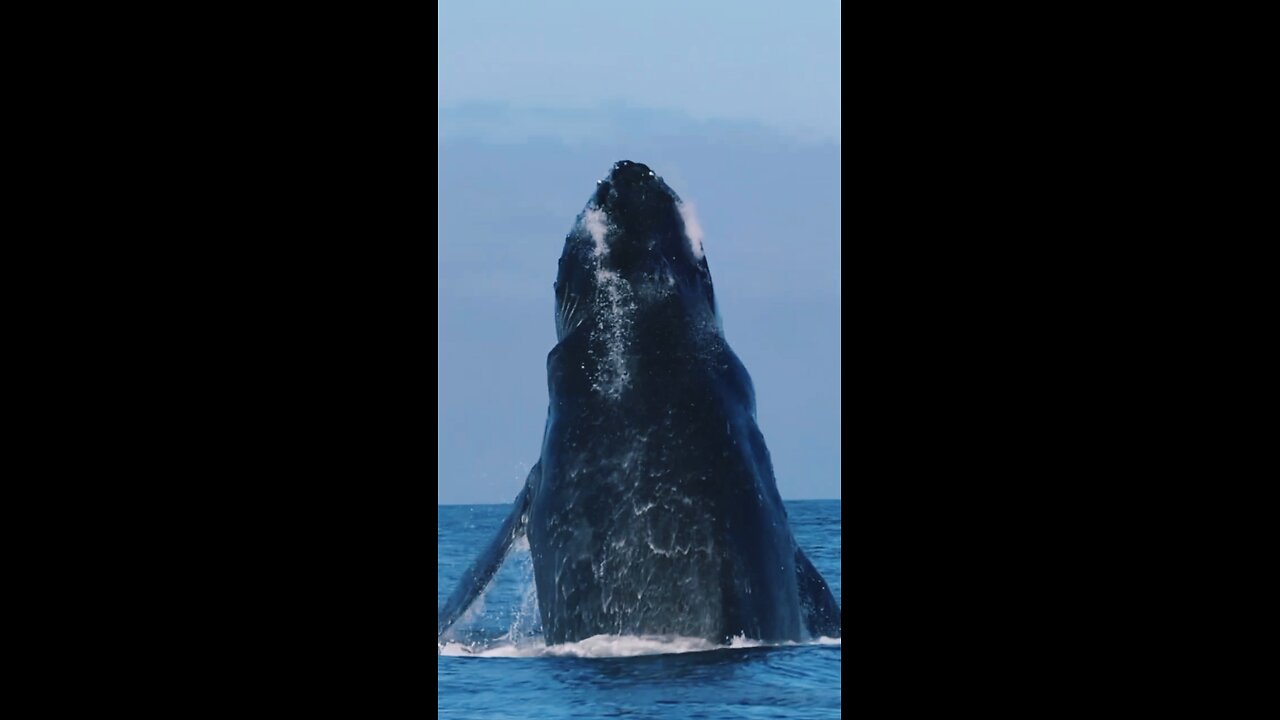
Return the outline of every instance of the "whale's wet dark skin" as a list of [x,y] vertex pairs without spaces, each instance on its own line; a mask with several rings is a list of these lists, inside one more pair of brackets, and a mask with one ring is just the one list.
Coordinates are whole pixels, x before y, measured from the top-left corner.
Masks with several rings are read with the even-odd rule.
[[769,642],[840,636],[840,610],[825,581],[795,543],[777,487],[770,456],[756,419],[754,388],[746,369],[725,340],[698,229],[687,227],[680,198],[646,165],[622,161],[601,182],[566,239],[555,284],[557,344],[547,358],[549,407],[541,453],[500,532],[468,571],[437,617],[441,637],[489,583],[516,537],[527,535],[546,643],[574,642],[596,635],[678,635],[726,642],[737,636]]

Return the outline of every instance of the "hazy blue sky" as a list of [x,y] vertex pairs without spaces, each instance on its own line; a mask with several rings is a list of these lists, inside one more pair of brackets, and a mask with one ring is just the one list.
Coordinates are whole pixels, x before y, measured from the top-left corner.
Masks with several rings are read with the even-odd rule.
[[637,107],[679,111],[694,118],[753,120],[794,132],[807,130],[838,140],[840,131],[840,4],[838,0],[802,0],[790,3],[753,0],[643,0],[636,2],[553,0],[523,2],[455,0],[438,3],[438,106],[449,107],[472,101],[503,101],[513,105],[589,109],[602,101],[621,100]]
[[438,218],[438,503],[509,503],[538,455],[547,409],[545,359],[555,342],[552,285],[565,234],[611,163],[623,159],[647,163],[698,211],[727,339],[745,364],[756,386],[759,419],[784,499],[840,497],[840,50],[838,2],[666,2],[620,3],[548,1],[533,3],[458,0],[440,4]]

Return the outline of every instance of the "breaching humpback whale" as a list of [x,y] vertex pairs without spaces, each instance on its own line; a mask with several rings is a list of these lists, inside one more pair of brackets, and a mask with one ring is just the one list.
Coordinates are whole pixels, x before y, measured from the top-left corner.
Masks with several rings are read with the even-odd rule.
[[815,636],[839,637],[842,614],[824,579],[796,544],[777,487],[770,456],[756,421],[754,389],[747,371],[725,340],[699,230],[674,191],[645,165],[622,160],[600,183],[566,239],[554,288],[557,343],[547,358],[549,405],[540,456],[496,537],[481,553],[437,616],[439,639],[491,581],[516,537],[527,536],[545,639],[551,645],[599,635],[681,635],[724,643],[737,636],[764,641],[797,641]]

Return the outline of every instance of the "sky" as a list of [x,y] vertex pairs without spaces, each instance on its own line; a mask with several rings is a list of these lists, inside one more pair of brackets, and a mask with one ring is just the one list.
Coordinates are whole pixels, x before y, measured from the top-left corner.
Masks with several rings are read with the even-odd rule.
[[526,3],[489,0],[445,0],[438,3],[438,107],[448,107],[469,102],[502,100],[513,105],[582,109],[617,99],[637,107],[679,111],[697,119],[750,119],[796,132],[810,132],[838,140],[840,131],[840,4],[838,0],[805,0],[793,3],[752,0],[645,0],[638,2],[547,0]]
[[759,425],[770,448],[780,492],[785,499],[840,497],[840,249],[840,48],[838,3],[697,2],[594,3],[544,0],[537,3],[458,0],[439,4],[438,184],[438,503],[511,503],[538,455],[547,411],[546,356],[555,344],[552,285],[564,239],[596,185],[615,161],[626,159],[648,164],[696,209],[728,341],[745,364],[756,386]]

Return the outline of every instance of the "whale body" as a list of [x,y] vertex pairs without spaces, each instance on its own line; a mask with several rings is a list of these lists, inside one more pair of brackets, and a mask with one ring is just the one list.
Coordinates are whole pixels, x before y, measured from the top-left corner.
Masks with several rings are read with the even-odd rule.
[[438,614],[438,637],[445,634],[492,578],[516,538],[527,536],[545,640],[550,645],[601,635],[677,635],[725,643],[736,637],[767,641],[799,641],[819,636],[840,637],[841,611],[827,584],[795,541],[777,487],[769,452],[756,420],[754,387],[745,367],[725,340],[698,225],[676,193],[646,165],[622,160],[602,179],[566,238],[554,287],[557,343],[547,358],[549,406],[540,455],[505,521]]

